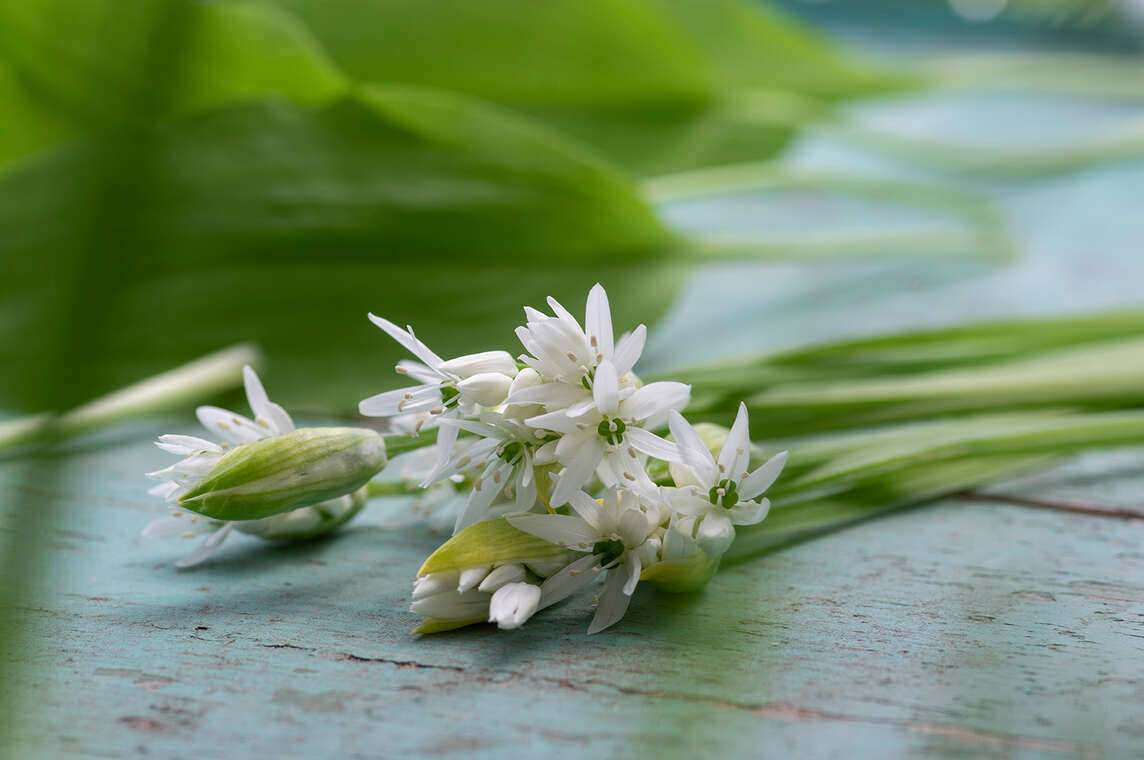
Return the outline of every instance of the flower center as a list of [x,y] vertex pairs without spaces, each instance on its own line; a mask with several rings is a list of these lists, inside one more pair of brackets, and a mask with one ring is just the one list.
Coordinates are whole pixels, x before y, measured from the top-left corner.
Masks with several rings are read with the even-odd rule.
[[618,445],[622,442],[622,437],[626,429],[625,423],[619,419],[614,419],[606,418],[599,423],[597,428],[598,434],[605,439],[605,441],[612,445]]
[[601,564],[605,566],[613,562],[621,557],[625,550],[624,544],[620,540],[612,539],[598,541],[593,547],[592,554],[602,555]]
[[720,481],[709,490],[709,499],[712,504],[717,506],[721,504],[725,509],[730,509],[737,505],[739,501],[736,483],[728,478]]
[[448,408],[451,404],[455,404],[460,394],[459,390],[454,385],[444,385],[440,388],[440,392],[442,399],[442,405]]
[[520,461],[524,453],[525,447],[525,443],[518,441],[514,441],[497,448],[497,455],[509,465],[513,465]]

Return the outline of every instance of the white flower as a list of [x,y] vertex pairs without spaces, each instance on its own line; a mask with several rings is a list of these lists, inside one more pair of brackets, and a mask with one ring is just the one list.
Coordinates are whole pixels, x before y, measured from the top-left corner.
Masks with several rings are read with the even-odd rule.
[[[455,533],[472,524],[507,511],[528,512],[537,502],[538,493],[535,466],[552,463],[555,449],[555,436],[527,427],[524,423],[497,413],[483,413],[479,421],[465,420],[447,420],[442,422],[442,431],[450,428],[464,430],[480,437],[476,442],[468,445],[435,473],[434,478],[447,478],[467,470],[480,470],[474,481],[470,496],[455,525]],[[499,504],[500,510],[490,511],[493,504]]]
[[[293,422],[284,408],[270,401],[254,369],[246,365],[243,370],[246,397],[255,417],[253,421],[241,415],[213,406],[200,406],[195,413],[203,426],[223,439],[225,443],[219,444],[194,436],[180,435],[161,435],[156,444],[162,450],[185,457],[180,462],[158,471],[148,473],[147,477],[164,482],[148,490],[150,494],[159,496],[168,502],[174,502],[194,488],[231,447],[290,432],[295,428]],[[207,519],[182,510],[173,510],[173,516],[154,521],[144,528],[144,536],[171,535],[174,528],[176,533],[185,535],[206,532],[211,534],[191,555],[175,564],[181,567],[188,567],[206,560],[220,547],[231,529],[231,524]],[[168,520],[181,520],[177,525]]]
[[[189,556],[175,563],[181,568],[199,564],[214,554],[233,530],[268,539],[303,538],[324,533],[348,521],[364,507],[368,496],[361,484],[385,463],[384,443],[373,432],[353,429],[296,429],[289,415],[281,406],[270,401],[255,371],[247,365],[244,369],[244,385],[254,419],[212,406],[200,406],[195,413],[202,424],[223,439],[222,444],[188,435],[160,435],[156,445],[167,452],[185,457],[181,461],[147,476],[163,482],[148,492],[193,508],[209,501],[209,494],[198,497],[193,493],[230,451],[243,447],[266,447],[280,443],[287,448],[292,437],[307,437],[310,444],[317,440],[344,441],[347,435],[361,444],[341,450],[326,461],[311,458],[304,467],[296,463],[271,476],[263,470],[262,479],[252,484],[253,491],[244,484],[230,487],[224,499],[233,504],[241,498],[255,499],[260,488],[268,490],[267,500],[304,497],[312,486],[321,500],[260,519],[236,520],[213,519],[181,508],[173,508],[170,516],[152,521],[142,531],[146,537],[156,536],[210,534]],[[353,481],[352,492],[338,489],[347,479]]]
[[547,580],[542,587],[545,597],[542,606],[553,603],[590,583],[598,571],[607,570],[607,580],[588,634],[599,632],[619,621],[626,611],[645,563],[655,562],[660,543],[651,540],[657,527],[640,505],[638,495],[633,492],[612,488],[599,502],[581,491],[570,502],[576,515],[522,515],[507,518],[513,527],[560,546],[590,555],[573,563]]
[[677,488],[663,490],[673,509],[685,515],[706,515],[706,521],[726,520],[736,525],[753,525],[764,519],[771,503],[761,496],[779,476],[787,459],[787,452],[781,452],[753,471],[748,473],[750,454],[748,415],[746,405],[741,403],[737,415],[716,460],[693,427],[677,412],[669,413],[669,427],[679,449],[681,461],[671,464],[671,472]]
[[398,372],[419,381],[417,385],[385,392],[364,399],[359,405],[360,414],[373,417],[395,417],[425,412],[441,416],[470,416],[478,406],[495,407],[504,402],[517,371],[516,361],[506,351],[486,351],[445,361],[416,338],[411,327],[404,330],[383,318],[369,313],[369,319],[422,361],[402,360],[396,367]]
[[669,411],[682,409],[689,402],[690,386],[675,382],[656,382],[637,388],[620,385],[616,369],[610,360],[604,359],[595,370],[590,403],[571,410],[558,410],[528,418],[527,425],[562,434],[555,447],[555,457],[565,467],[552,494],[550,505],[555,508],[567,503],[591,478],[605,460],[609,471],[603,475],[604,479],[628,487],[646,483],[641,454],[668,461],[678,461],[679,454],[676,446],[645,429],[661,422]]
[[219,444],[194,436],[180,435],[161,435],[156,444],[162,450],[185,457],[181,461],[162,470],[150,473],[146,476],[165,481],[148,492],[162,497],[169,502],[177,501],[180,496],[193,489],[231,447],[290,432],[294,429],[293,421],[282,407],[270,401],[257,375],[251,367],[245,366],[244,371],[244,382],[247,398],[255,417],[254,421],[230,411],[211,406],[201,406],[196,411],[196,415],[203,426],[223,439],[225,443]]
[[[421,361],[402,360],[396,367],[397,372],[418,380],[419,384],[374,395],[359,402],[359,412],[364,416],[398,418],[403,422],[412,421],[414,433],[433,421],[445,418],[461,418],[471,416],[481,407],[497,407],[505,401],[518,370],[515,360],[506,351],[487,351],[444,360],[415,337],[412,327],[403,330],[393,323],[370,313],[368,318]],[[440,430],[437,443],[438,463],[442,464],[449,458],[456,440],[456,427]]]
[[499,628],[505,630],[518,628],[526,622],[538,609],[542,593],[539,586],[523,582],[515,582],[500,586],[493,594],[489,604],[489,623],[495,622]]
[[[610,360],[621,378],[627,375],[641,355],[646,338],[646,326],[641,325],[615,343],[608,299],[604,289],[598,282],[590,291],[587,299],[584,328],[559,302],[550,297],[546,300],[556,316],[549,316],[529,307],[525,308],[527,325],[517,328],[516,334],[531,356],[522,356],[521,360],[547,380],[563,383],[564,387],[557,386],[536,392],[542,397],[544,393],[555,394],[574,392],[573,398],[579,400],[585,390],[590,390],[591,379],[596,367],[605,360]],[[560,401],[554,396],[550,402],[540,402],[551,407]]]
[[319,535],[347,522],[363,508],[368,498],[364,488],[354,493],[262,519],[237,521],[219,521],[179,508],[172,508],[169,516],[153,520],[144,527],[140,535],[149,538],[174,537],[191,538],[206,533],[211,535],[188,555],[174,563],[177,568],[188,568],[203,563],[216,553],[232,530],[270,540],[299,539]]

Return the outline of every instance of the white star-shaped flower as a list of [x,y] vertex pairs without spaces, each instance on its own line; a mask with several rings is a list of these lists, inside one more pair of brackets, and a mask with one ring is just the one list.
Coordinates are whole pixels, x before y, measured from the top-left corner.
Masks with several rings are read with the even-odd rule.
[[633,487],[647,481],[640,454],[667,461],[680,461],[676,446],[646,429],[661,424],[668,412],[685,408],[690,396],[690,386],[676,382],[655,382],[638,388],[620,385],[616,369],[610,360],[604,359],[595,370],[590,401],[574,409],[552,411],[526,419],[527,425],[561,434],[554,451],[556,459],[565,466],[551,497],[550,506],[559,507],[566,503],[586,484],[601,465],[606,462],[605,479],[626,487]]
[[548,514],[512,516],[506,519],[517,529],[574,551],[584,552],[587,556],[572,563],[548,579],[541,586],[543,607],[562,599],[590,583],[599,571],[607,571],[607,576],[595,615],[588,631],[589,635],[601,631],[619,621],[625,613],[645,565],[656,560],[660,546],[654,535],[657,531],[656,516],[650,516],[641,506],[639,497],[635,492],[611,488],[599,502],[580,490],[570,503],[575,515]]
[[665,489],[665,495],[674,510],[685,515],[706,515],[707,520],[728,520],[735,525],[754,525],[765,518],[770,506],[769,499],[760,498],[779,476],[787,460],[787,452],[781,452],[753,471],[748,471],[750,456],[748,413],[745,404],[740,404],[737,415],[716,460],[694,428],[676,411],[669,414],[669,426],[681,456],[681,461],[670,465],[677,489]]
[[619,378],[626,378],[641,355],[646,339],[646,327],[642,324],[615,342],[608,298],[603,287],[597,283],[590,291],[587,299],[584,328],[554,297],[546,300],[556,316],[550,316],[529,307],[525,308],[527,323],[515,332],[529,354],[521,357],[521,361],[538,372],[549,384],[528,391],[528,401],[544,404],[550,410],[580,402],[590,395],[592,379],[596,369],[604,360],[610,361]]

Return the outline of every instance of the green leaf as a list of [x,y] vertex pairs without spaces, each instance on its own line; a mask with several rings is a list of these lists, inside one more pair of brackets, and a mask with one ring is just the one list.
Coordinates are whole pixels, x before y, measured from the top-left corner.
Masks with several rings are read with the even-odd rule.
[[0,86],[0,103],[29,100],[59,116],[65,115],[75,127],[100,129],[197,113],[271,93],[302,104],[315,104],[329,99],[346,86],[342,77],[300,24],[288,15],[270,7],[240,4],[220,5],[174,0],[135,0],[125,3],[102,0],[0,0],[0,54],[18,87]]
[[412,0],[276,0],[298,15],[348,74],[360,80],[420,84],[464,92],[502,103],[541,119],[590,144],[617,163],[638,173],[653,174],[718,163],[764,159],[783,147],[800,124],[823,113],[819,100],[850,96],[902,86],[906,79],[871,70],[846,60],[823,41],[775,13],[743,0],[632,0],[621,4],[604,0],[495,0],[479,3],[451,0],[423,3]]
[[[364,319],[368,310],[417,327],[421,336],[441,354],[466,353],[500,334],[509,350],[522,303],[540,304],[551,293],[574,309],[597,279],[613,292],[617,326],[628,327],[665,309],[681,271],[656,261],[673,240],[626,181],[590,157],[501,110],[443,93],[398,87],[369,88],[316,110],[275,101],[239,106],[157,128],[92,140],[18,167],[0,177],[0,360],[8,367],[39,360],[40,344],[26,337],[41,334],[66,312],[55,284],[93,244],[109,267],[121,258],[118,249],[131,244],[146,252],[145,265],[123,272],[122,296],[105,305],[118,327],[96,358],[94,395],[240,339],[256,340],[266,351],[283,404],[313,410],[351,410],[359,399],[398,382],[390,370],[403,351]],[[19,372],[0,377],[0,406],[53,408]]]
[[474,524],[456,534],[441,546],[427,559],[418,572],[418,577],[433,573],[444,572],[503,562],[540,562],[557,561],[576,556],[573,552],[514,528],[503,517]]
[[746,398],[758,434],[774,438],[952,414],[969,414],[999,409],[1074,406],[1110,408],[1144,400],[1144,386],[1138,381],[1144,370],[1144,343],[1137,337],[1144,328],[1144,313],[1120,313],[1064,319],[993,323],[851,341],[673,373],[674,377],[693,384],[693,402],[688,411],[698,418],[724,420]]

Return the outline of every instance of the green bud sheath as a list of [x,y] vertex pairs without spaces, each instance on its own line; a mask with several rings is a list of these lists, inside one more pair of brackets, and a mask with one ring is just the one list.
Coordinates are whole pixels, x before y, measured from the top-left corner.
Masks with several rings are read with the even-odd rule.
[[578,554],[516,529],[503,518],[497,518],[476,523],[467,527],[452,537],[429,557],[418,572],[418,576],[504,562],[572,561]]
[[380,435],[369,429],[340,427],[336,428],[302,428],[283,435],[243,445],[224,455],[201,482],[179,500],[181,507],[217,520],[255,520],[350,494],[362,487],[386,465],[386,446]]
[[715,574],[721,561],[721,555],[714,556],[705,552],[700,552],[687,560],[674,562],[662,562],[654,565],[643,572],[641,576],[642,581],[649,582],[662,590],[674,593],[695,591],[703,588]]

